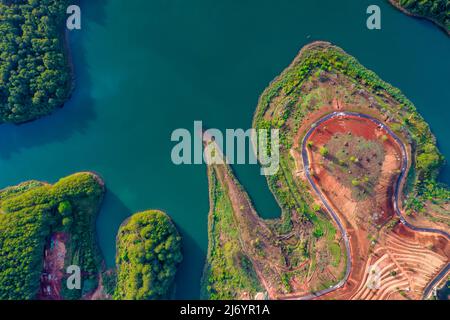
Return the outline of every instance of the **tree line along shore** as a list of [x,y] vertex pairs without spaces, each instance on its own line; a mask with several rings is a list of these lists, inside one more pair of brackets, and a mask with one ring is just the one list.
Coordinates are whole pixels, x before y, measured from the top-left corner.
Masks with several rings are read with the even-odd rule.
[[[9,300],[23,300],[40,298],[65,299],[85,299],[93,296],[110,299],[159,299],[169,297],[178,264],[182,261],[181,239],[173,223],[167,215],[160,211],[151,210],[135,214],[121,225],[117,238],[117,270],[105,270],[101,253],[97,245],[95,225],[105,190],[104,183],[98,175],[91,173],[78,173],[62,179],[53,185],[36,181],[27,182],[0,191],[0,299]],[[53,235],[64,234],[64,251],[58,253],[64,264],[55,270],[54,274],[44,274],[43,269],[56,263],[45,254],[56,245]],[[73,264],[81,268],[81,288],[70,290],[66,284],[68,277],[67,268]],[[54,291],[50,286],[54,281],[60,290]],[[42,287],[44,280],[46,285]]]
[[388,0],[392,5],[406,14],[414,17],[426,19],[431,21],[443,29],[450,36],[450,1],[446,0]]

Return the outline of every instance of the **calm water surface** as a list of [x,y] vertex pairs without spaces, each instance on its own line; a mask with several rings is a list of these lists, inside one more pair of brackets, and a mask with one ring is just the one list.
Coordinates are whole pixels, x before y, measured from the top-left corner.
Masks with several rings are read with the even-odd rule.
[[[177,128],[193,128],[193,120],[202,120],[205,126],[217,128],[249,128],[258,97],[271,80],[289,64],[302,46],[313,40],[331,41],[359,59],[362,64],[375,71],[385,80],[400,88],[415,104],[431,126],[443,153],[450,159],[449,120],[450,41],[446,35],[430,23],[408,18],[380,0],[324,0],[320,1],[292,0],[217,0],[213,1],[201,0],[97,0],[82,2],[83,30],[69,34],[76,74],[76,88],[73,97],[65,107],[49,117],[22,126],[0,125],[0,188],[31,179],[54,182],[59,178],[77,171],[90,170],[100,173],[107,183],[108,192],[98,220],[98,235],[101,248],[110,267],[114,265],[115,237],[120,223],[132,213],[150,208],[162,209],[172,216],[183,236],[184,260],[179,271],[176,298],[198,298],[200,279],[207,249],[207,226],[208,200],[206,168],[202,166],[174,166],[170,159],[171,148],[170,133]],[[249,192],[261,214],[267,218],[276,217],[281,213],[256,166],[236,166],[237,175]],[[379,4],[382,10],[382,31],[370,31],[365,28],[366,9],[369,4]],[[446,168],[441,178],[450,183],[450,171]]]

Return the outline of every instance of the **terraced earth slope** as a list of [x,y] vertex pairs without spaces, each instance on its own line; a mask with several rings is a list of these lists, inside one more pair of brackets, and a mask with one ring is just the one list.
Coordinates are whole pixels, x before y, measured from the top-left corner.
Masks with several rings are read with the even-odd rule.
[[[366,300],[383,299],[402,299],[406,298],[415,299],[421,299],[424,291],[427,286],[445,265],[448,261],[448,241],[430,234],[416,234],[402,225],[398,225],[392,230],[383,230],[379,242],[373,250],[373,254],[367,264],[364,276],[357,289],[350,298],[355,299],[362,299]],[[372,289],[371,279],[372,279],[369,269],[376,270],[379,274],[380,280],[376,287]]]
[[[371,298],[408,298],[419,299],[428,292],[428,283],[443,270],[447,267],[450,253],[448,237],[433,230],[421,230],[402,222],[402,214],[398,207],[398,185],[407,167],[406,149],[402,149],[401,141],[381,123],[354,113],[339,112],[328,116],[326,120],[315,126],[307,137],[309,142],[314,142],[310,148],[304,149],[310,171],[308,177],[312,185],[317,186],[321,199],[328,204],[341,222],[348,236],[352,259],[352,265],[343,288],[324,296],[343,299],[356,298],[360,299]],[[322,155],[315,146],[322,144],[329,145],[342,138],[335,134],[345,130],[350,138],[335,151]],[[362,155],[356,156],[361,145],[382,145],[384,157],[374,148]],[[334,173],[340,170],[348,174],[344,179]],[[374,172],[370,164],[375,161],[380,170]],[[397,247],[402,243],[406,244],[404,249]],[[352,185],[347,181],[357,182]],[[360,294],[354,290],[362,290]]]

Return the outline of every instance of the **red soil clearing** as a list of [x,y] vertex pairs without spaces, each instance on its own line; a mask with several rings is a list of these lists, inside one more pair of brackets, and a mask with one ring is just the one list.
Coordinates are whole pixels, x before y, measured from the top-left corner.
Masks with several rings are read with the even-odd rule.
[[[323,299],[421,299],[424,288],[449,261],[450,251],[449,241],[445,237],[433,234],[416,232],[398,223],[394,228],[388,226],[395,215],[393,207],[393,191],[401,164],[401,148],[389,133],[370,120],[347,115],[333,118],[319,125],[312,133],[309,140],[313,142],[313,148],[308,148],[313,178],[342,222],[349,236],[351,253],[352,269],[348,280],[344,286],[320,298]],[[336,133],[350,134],[369,140],[376,140],[383,144],[385,155],[379,180],[373,194],[367,199],[359,201],[352,199],[350,190],[320,164],[323,158],[319,152],[319,147],[327,143]],[[378,289],[371,289],[372,277],[371,278],[372,266],[381,272],[380,285]],[[388,139],[380,139],[384,135]],[[373,218],[375,212],[377,217]]]
[[[398,177],[394,172],[401,168],[401,148],[393,138],[382,128],[372,121],[354,116],[346,116],[344,117],[335,117],[324,122],[314,130],[309,139],[316,147],[321,146],[329,142],[335,134],[339,133],[344,134],[350,133],[355,136],[361,137],[367,140],[377,141],[381,142],[381,137],[385,135],[388,139],[382,143],[386,153],[384,170],[385,172],[385,180],[389,177],[389,181],[380,181],[382,185],[377,195],[377,209],[379,214],[378,221],[380,224],[390,219],[394,215],[392,197],[394,190],[394,178]],[[319,164],[321,156],[316,152],[309,152],[312,160],[311,167],[315,174],[314,179],[317,185],[321,185],[324,193],[331,192],[335,194],[340,192],[344,193],[345,187],[338,182]],[[378,195],[382,191],[382,196]],[[382,176],[379,180],[383,180]]]
[[68,236],[64,233],[54,233],[51,237],[45,248],[44,255],[44,265],[40,282],[40,291],[38,295],[38,299],[43,300],[61,300],[61,296],[60,293],[62,280],[64,276],[64,263],[66,252],[66,244],[68,240]]
[[353,135],[360,136],[368,140],[376,140],[382,135],[386,135],[389,137],[388,133],[383,129],[378,127],[378,125],[372,121],[354,116],[347,115],[344,117],[338,117],[332,118],[322,123],[312,134],[310,138],[316,145],[324,144],[330,140],[333,135],[337,133],[347,133],[351,132]]

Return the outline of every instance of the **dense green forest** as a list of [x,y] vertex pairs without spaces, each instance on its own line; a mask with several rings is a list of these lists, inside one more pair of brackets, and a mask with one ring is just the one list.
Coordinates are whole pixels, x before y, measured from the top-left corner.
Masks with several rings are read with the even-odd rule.
[[393,0],[406,10],[414,14],[422,16],[433,20],[441,25],[450,33],[450,0]]
[[[78,261],[69,261],[80,266],[84,274],[97,274],[99,264],[93,229],[97,211],[103,195],[103,187],[101,181],[94,175],[87,173],[80,173],[65,178],[53,185],[49,185],[34,181],[26,183],[0,191],[0,256],[0,300],[11,299],[31,299],[35,298],[39,288],[39,280],[43,265],[43,255],[46,239],[53,231],[66,231],[71,237],[72,248],[68,249]],[[75,298],[80,296],[75,292]]]
[[58,107],[62,106],[70,94],[71,88],[71,74],[64,43],[64,25],[68,0],[0,0],[0,122],[6,122],[19,123],[35,119],[48,114]]
[[174,279],[178,264],[182,261],[181,244],[181,239],[173,223],[167,215],[159,211],[147,211],[134,215],[121,226],[117,238],[117,286],[114,298],[120,300],[152,300],[168,298],[169,291]]
[[[36,298],[39,289],[40,277],[43,267],[44,246],[52,233],[65,232],[69,237],[66,247],[65,265],[79,265],[82,273],[82,290],[68,290],[63,284],[61,293],[63,299],[79,299],[96,288],[102,260],[96,244],[95,222],[104,192],[103,182],[96,176],[90,173],[78,173],[60,180],[53,185],[32,181],[8,188],[0,191],[0,267],[0,300],[26,300]],[[147,211],[133,216],[120,228],[118,236],[117,271],[117,288],[115,272],[103,273],[104,285],[109,294],[114,293],[115,299],[160,299],[166,297],[174,279],[177,266],[182,261],[181,246],[181,238],[169,217],[160,211]]]

